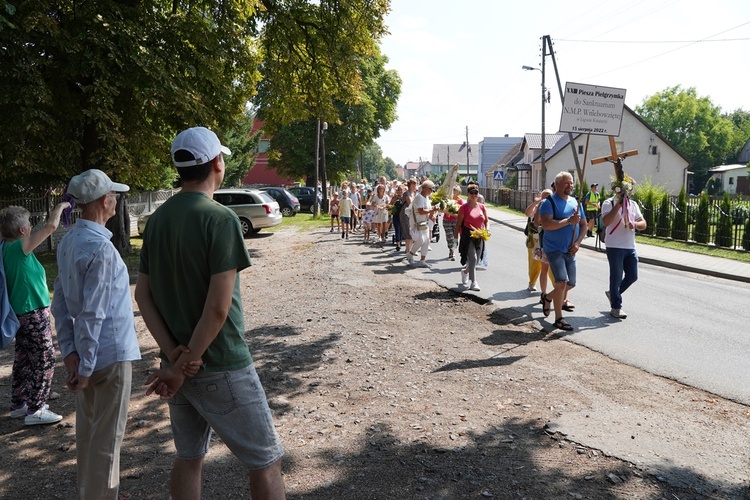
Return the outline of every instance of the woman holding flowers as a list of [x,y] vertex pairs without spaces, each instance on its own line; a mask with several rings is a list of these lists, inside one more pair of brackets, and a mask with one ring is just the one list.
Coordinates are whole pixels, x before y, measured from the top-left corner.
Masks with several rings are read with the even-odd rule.
[[454,254],[455,242],[454,233],[458,219],[458,211],[460,207],[465,202],[460,197],[461,189],[459,185],[454,185],[452,192],[452,199],[447,202],[444,210],[443,223],[443,227],[445,231],[449,254],[448,258],[451,260],[455,260]]
[[462,284],[466,285],[470,279],[470,290],[479,291],[480,288],[476,279],[476,265],[482,258],[484,250],[485,241],[489,236],[487,229],[489,220],[484,205],[478,203],[478,196],[479,192],[477,186],[471,185],[468,190],[468,201],[460,207],[454,233],[454,238],[460,235],[459,246],[462,267]]

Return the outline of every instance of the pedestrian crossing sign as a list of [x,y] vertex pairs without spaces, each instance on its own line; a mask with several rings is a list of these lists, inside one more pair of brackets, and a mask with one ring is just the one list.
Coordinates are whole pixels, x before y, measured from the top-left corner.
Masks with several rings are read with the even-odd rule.
[[494,172],[493,179],[495,181],[503,181],[504,179],[504,172],[499,170]]

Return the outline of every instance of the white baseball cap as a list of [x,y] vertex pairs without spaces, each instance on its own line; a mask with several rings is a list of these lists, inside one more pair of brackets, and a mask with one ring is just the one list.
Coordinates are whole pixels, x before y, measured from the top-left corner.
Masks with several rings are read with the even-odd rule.
[[120,192],[126,192],[130,189],[128,185],[114,182],[102,171],[97,169],[90,169],[71,178],[68,184],[67,192],[77,204],[85,204],[100,198],[111,191]]
[[[173,141],[171,151],[173,162],[176,167],[190,167],[208,163],[221,154],[231,155],[231,151],[227,147],[222,145],[214,132],[204,127],[193,127],[180,132]],[[177,150],[183,150],[192,154],[194,159],[186,161],[176,161],[174,155]]]

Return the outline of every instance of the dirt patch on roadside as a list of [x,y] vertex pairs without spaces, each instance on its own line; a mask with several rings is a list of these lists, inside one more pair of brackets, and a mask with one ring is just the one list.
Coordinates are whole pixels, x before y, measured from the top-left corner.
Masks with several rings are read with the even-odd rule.
[[[748,498],[747,407],[645,373],[538,330],[533,322],[511,310],[478,304],[414,275],[390,252],[327,232],[305,233],[284,231],[260,234],[247,240],[254,266],[241,274],[248,341],[269,399],[286,452],[284,471],[289,499],[614,498]],[[54,378],[60,398],[50,402],[51,409],[65,416],[61,425],[25,428],[20,421],[1,418],[0,497],[11,499],[75,499],[75,401],[64,389],[61,367]],[[134,388],[123,452],[121,493],[132,498],[169,499],[168,482],[173,450],[166,405],[144,395],[141,384],[157,363],[157,348],[137,317],[143,359],[134,368]],[[217,438],[208,456],[204,473],[204,498],[248,498],[246,473]],[[11,350],[0,352],[2,401],[9,408]]]

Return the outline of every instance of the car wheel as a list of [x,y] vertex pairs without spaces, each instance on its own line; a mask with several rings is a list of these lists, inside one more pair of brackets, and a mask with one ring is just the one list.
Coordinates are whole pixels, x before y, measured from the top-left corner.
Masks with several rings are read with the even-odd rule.
[[240,223],[243,236],[243,237],[247,237],[252,233],[254,232],[253,229],[252,225],[248,219],[244,218],[240,218]]
[[295,214],[292,208],[290,207],[283,207],[281,210],[282,215],[285,217],[289,217],[295,215]]
[[314,204],[309,207],[309,209],[310,213],[315,214],[315,206]]

